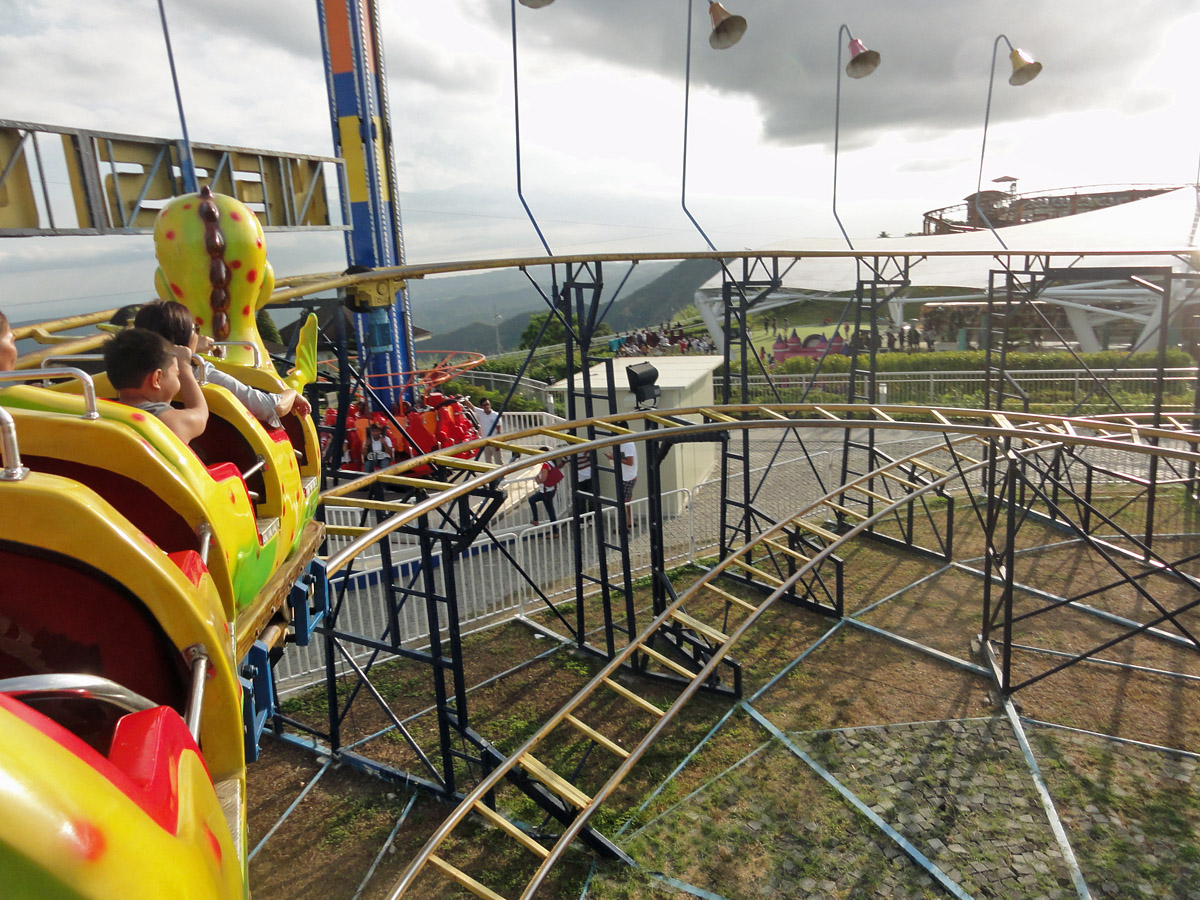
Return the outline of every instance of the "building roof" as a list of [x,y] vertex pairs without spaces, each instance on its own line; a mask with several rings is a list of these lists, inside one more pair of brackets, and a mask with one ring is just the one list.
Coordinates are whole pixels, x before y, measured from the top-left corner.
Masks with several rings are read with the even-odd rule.
[[[658,370],[659,376],[656,383],[663,390],[686,390],[702,380],[722,364],[723,358],[718,355],[684,354],[685,355],[622,357],[614,360],[614,376],[618,393],[628,393],[628,381],[624,371],[628,366],[643,363],[650,363]],[[593,384],[605,382],[605,364],[597,364],[590,369],[590,376]],[[562,379],[549,386],[550,391],[566,392],[567,380]],[[575,373],[576,390],[582,390],[582,373]]]
[[[1011,226],[999,231],[1007,250],[990,230],[941,235],[926,235],[885,239],[853,240],[858,252],[907,253],[914,257],[934,253],[911,267],[909,274],[913,285],[950,285],[986,288],[989,271],[1001,267],[992,256],[937,256],[941,253],[992,251],[1007,255],[1058,253],[1176,251],[1198,248],[1196,224],[1199,208],[1197,187],[1188,186],[1149,198],[1076,215]],[[856,282],[856,264],[853,258],[810,257],[790,268],[784,286],[834,291],[852,289]],[[845,241],[808,239],[775,243],[764,249],[821,252],[847,251]],[[1100,266],[1163,265],[1178,261],[1144,256],[1118,255],[1096,258],[1088,264]],[[721,286],[718,275],[704,288]]]

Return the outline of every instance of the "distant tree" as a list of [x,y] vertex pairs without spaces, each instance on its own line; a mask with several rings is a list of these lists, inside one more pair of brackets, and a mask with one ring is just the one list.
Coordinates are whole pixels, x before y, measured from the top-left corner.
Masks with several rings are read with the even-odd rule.
[[[533,314],[521,335],[518,345],[519,349],[531,349],[538,340],[538,336],[551,313],[547,312]],[[564,327],[556,315],[550,322],[540,340],[540,345],[551,345],[563,343],[564,335]]]
[[878,234],[878,238],[886,239],[890,238],[890,234],[886,231],[882,231]]

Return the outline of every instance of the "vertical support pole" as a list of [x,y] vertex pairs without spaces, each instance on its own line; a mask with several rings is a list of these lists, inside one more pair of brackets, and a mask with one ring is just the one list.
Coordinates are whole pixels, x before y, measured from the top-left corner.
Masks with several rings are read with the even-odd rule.
[[[1169,345],[1169,333],[1171,321],[1171,295],[1172,277],[1168,274],[1165,279],[1163,291],[1160,298],[1161,312],[1159,317],[1158,354],[1156,370],[1153,415],[1153,423],[1156,428],[1161,426],[1164,399],[1166,358]],[[1149,563],[1154,532],[1154,519],[1156,507],[1159,457],[1153,454],[1149,461],[1148,485],[1143,546],[1143,560]],[[1151,436],[1150,443],[1157,446],[1158,442],[1157,436]]]
[[1007,501],[1005,505],[1005,532],[1003,598],[1004,620],[1001,693],[1008,696],[1011,686],[1012,636],[1015,566],[1015,541],[1019,506],[1017,492],[1018,473],[1017,468],[1023,464],[1011,451],[1011,446],[1006,439],[1005,449],[1008,462],[1006,470],[1007,484]]
[[[667,575],[663,542],[663,518],[660,463],[661,461],[660,444],[658,440],[650,439],[645,442],[646,456],[648,500],[648,524],[650,547],[653,616],[657,617],[665,610],[668,602],[666,586]],[[657,423],[648,420],[646,428],[657,430]]]
[[[723,361],[725,374],[722,384],[721,401],[723,406],[731,403],[733,375],[732,371],[733,351],[731,339],[731,286],[727,274],[723,275],[722,294]],[[728,539],[732,525],[729,520],[730,500],[730,456],[728,442],[722,446],[721,461],[719,543],[719,557],[723,559],[730,554],[732,542]]]
[[333,603],[326,618],[327,626],[324,631],[324,643],[326,678],[325,682],[329,729],[330,752],[335,758],[341,748],[340,741],[340,713],[337,689],[338,678],[336,662],[338,652],[335,646],[335,634],[337,630],[337,616],[342,606],[341,602]]
[[[442,644],[442,616],[436,588],[436,575],[434,569],[433,544],[435,540],[427,514],[418,520],[421,563],[430,640],[429,650],[438,720],[439,744],[441,752],[445,793],[451,796],[455,791],[454,755],[451,740],[451,726],[445,675],[446,664]],[[450,616],[451,612],[448,608],[445,613]]]
[[[374,268],[404,265],[404,254],[398,206],[394,196],[394,168],[379,22],[374,0],[316,0],[321,27],[335,153],[346,161],[338,175],[351,229],[346,236],[348,265]],[[407,288],[400,289],[392,305],[355,315],[361,367],[385,403],[395,409],[401,399],[415,400],[411,377],[413,370],[411,314]]]

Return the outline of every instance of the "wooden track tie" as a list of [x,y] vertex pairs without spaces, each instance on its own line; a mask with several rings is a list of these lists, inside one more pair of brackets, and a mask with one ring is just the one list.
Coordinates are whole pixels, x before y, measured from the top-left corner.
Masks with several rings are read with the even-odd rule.
[[679,675],[690,680],[695,677],[695,673],[684,666],[677,663],[668,657],[644,644],[638,644],[637,649]]
[[706,583],[702,587],[716,594],[724,599],[728,602],[739,606],[749,611],[755,611],[758,607],[753,604],[738,597],[710,583]]
[[467,889],[486,900],[504,900],[506,899],[454,866],[437,856],[432,854],[427,859],[433,866]]
[[496,812],[481,801],[473,806],[474,810],[493,824],[500,828],[532,852],[542,858],[549,856],[549,851],[505,817]]
[[719,644],[723,644],[729,641],[728,636],[720,631],[688,615],[677,610],[671,614],[671,618],[676,622],[698,633]]
[[438,492],[448,489],[452,485],[440,481],[401,475],[379,475],[376,480],[381,483],[429,491]]
[[332,498],[324,504],[328,507],[347,507],[372,510],[399,512],[412,508],[413,504],[396,501],[381,501],[362,498],[342,497]]
[[865,521],[869,516],[866,514],[852,509],[843,505],[831,502],[826,500],[826,504],[832,509],[842,514]]
[[894,481],[914,491],[920,489],[921,486],[889,470],[885,470],[877,473],[883,477]]
[[623,697],[644,710],[658,717],[664,716],[665,712],[654,705],[649,701],[611,679],[605,678],[601,682]]
[[840,539],[840,536],[814,523],[810,523],[802,519],[794,519],[789,523],[795,526],[811,532],[819,536],[832,543]]
[[500,467],[494,464],[484,462],[478,459],[464,458],[442,454],[431,456],[432,461],[440,466],[453,469],[485,473]]
[[571,805],[579,809],[584,809],[591,803],[591,798],[582,792],[543,763],[527,753],[518,758],[519,765],[554,793]]
[[629,752],[573,715],[567,714],[564,719],[586,736],[615,755],[624,759],[629,757]]
[[778,577],[762,571],[746,561],[741,556],[730,561],[732,565],[735,565],[753,576],[756,576],[777,587],[782,586],[785,582]]
[[811,558],[785,545],[769,539],[763,539],[760,543],[771,548],[776,551],[793,558],[803,563],[811,562]]
[[569,444],[588,443],[588,438],[575,435],[569,432],[561,431],[549,428],[540,428],[535,432],[543,436],[562,441]]
[[504,452],[509,452],[515,454],[532,455],[536,455],[542,452],[538,449],[494,439],[488,440],[488,446],[498,449]]

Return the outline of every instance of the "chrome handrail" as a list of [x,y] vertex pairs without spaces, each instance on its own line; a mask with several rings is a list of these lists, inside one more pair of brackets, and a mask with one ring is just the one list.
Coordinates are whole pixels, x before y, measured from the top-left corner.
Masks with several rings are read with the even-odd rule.
[[27,381],[39,378],[46,379],[60,379],[66,377],[72,377],[78,379],[81,383],[85,401],[86,411],[83,418],[90,420],[96,420],[100,418],[97,408],[97,401],[93,379],[89,374],[79,369],[71,367],[39,368],[0,372],[0,382],[7,381]]
[[24,480],[29,475],[29,469],[21,465],[15,422],[11,414],[5,409],[0,406],[0,449],[2,449],[4,467],[0,472],[0,481],[11,482]]
[[68,673],[55,673],[24,676],[0,680],[0,692],[21,699],[28,697],[32,699],[84,699],[101,701],[129,712],[136,712],[154,708],[159,704],[109,679],[91,675]]

